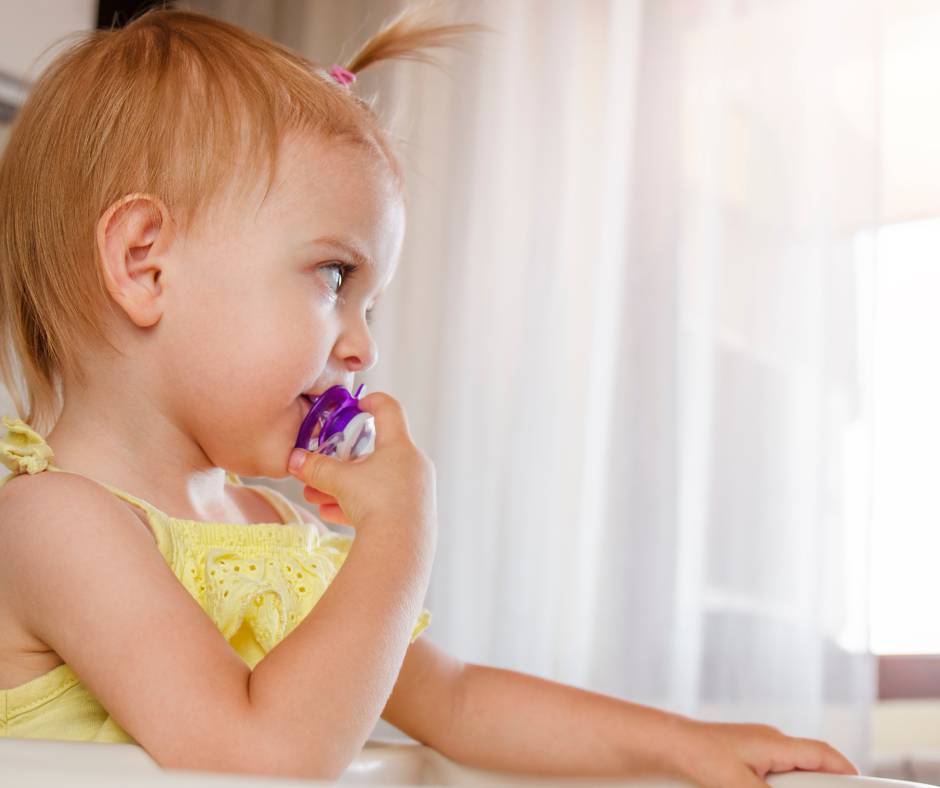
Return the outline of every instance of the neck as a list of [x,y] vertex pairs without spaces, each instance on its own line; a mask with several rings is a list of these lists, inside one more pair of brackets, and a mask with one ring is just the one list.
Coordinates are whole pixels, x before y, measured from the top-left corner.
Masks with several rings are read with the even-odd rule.
[[51,464],[64,471],[72,471],[111,485],[144,499],[171,516],[197,520],[240,522],[245,518],[226,485],[226,470],[213,465],[203,449],[181,425],[153,402],[154,390],[134,391],[133,383],[122,387],[121,396],[107,398],[98,396],[99,385],[65,386],[65,403],[61,416],[45,439],[55,453]]

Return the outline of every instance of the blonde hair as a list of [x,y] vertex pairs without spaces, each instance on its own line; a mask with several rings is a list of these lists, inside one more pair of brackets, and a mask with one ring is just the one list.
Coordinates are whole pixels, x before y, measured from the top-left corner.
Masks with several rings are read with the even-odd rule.
[[[119,29],[82,32],[42,73],[17,116],[0,163],[0,372],[19,414],[39,432],[46,432],[58,418],[64,372],[83,384],[87,378],[69,350],[92,337],[111,345],[102,312],[111,306],[95,241],[95,225],[105,210],[127,193],[144,192],[161,198],[182,233],[228,185],[255,182],[266,169],[269,190],[273,181],[279,141],[287,131],[298,130],[341,138],[385,159],[401,186],[402,170],[372,107],[312,61],[272,41],[228,23],[196,13],[172,9],[150,9]],[[450,45],[464,33],[490,29],[478,24],[440,24],[434,5],[406,8],[362,46],[345,67],[354,74],[383,60],[410,59],[440,65],[423,50]],[[28,404],[24,407],[15,370],[18,360]]]

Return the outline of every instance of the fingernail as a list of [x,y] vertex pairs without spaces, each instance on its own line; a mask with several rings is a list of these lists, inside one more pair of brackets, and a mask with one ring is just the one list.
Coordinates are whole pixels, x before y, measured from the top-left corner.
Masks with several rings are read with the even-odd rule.
[[291,473],[295,472],[300,468],[304,461],[307,452],[300,448],[294,448],[291,453],[289,459],[288,468]]

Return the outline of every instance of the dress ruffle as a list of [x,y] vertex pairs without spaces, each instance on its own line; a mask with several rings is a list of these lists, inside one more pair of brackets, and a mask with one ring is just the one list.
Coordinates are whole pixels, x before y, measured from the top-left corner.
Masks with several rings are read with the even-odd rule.
[[[246,626],[264,654],[270,651],[309,614],[336,576],[349,554],[354,537],[334,533],[322,534],[310,524],[245,526],[214,524],[209,531],[203,523],[176,521],[164,532],[164,554],[173,571],[226,638],[231,641]],[[410,641],[414,641],[431,623],[431,613],[424,609],[413,625]],[[220,539],[219,528],[225,532]]]
[[7,433],[0,441],[0,461],[15,474],[24,473],[35,474],[45,470],[54,456],[52,449],[39,434],[21,419],[3,415],[2,420],[7,429]]

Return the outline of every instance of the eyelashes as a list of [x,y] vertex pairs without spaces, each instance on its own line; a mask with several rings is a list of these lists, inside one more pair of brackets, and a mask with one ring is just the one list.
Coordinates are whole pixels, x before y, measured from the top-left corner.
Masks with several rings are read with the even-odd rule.
[[340,281],[334,291],[338,293],[342,291],[347,278],[352,278],[352,276],[358,268],[356,265],[342,262],[334,262],[322,266],[321,270],[335,270],[339,272],[340,276]]
[[[340,281],[334,291],[339,297],[340,304],[346,301],[341,295],[345,288],[347,280],[353,279],[355,274],[359,268],[359,265],[338,261],[327,264],[321,269],[332,269],[338,271],[340,275]],[[371,326],[373,319],[374,307],[366,310],[365,317],[367,325]]]

